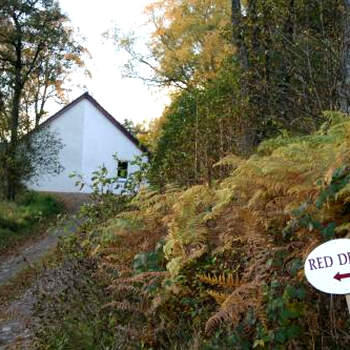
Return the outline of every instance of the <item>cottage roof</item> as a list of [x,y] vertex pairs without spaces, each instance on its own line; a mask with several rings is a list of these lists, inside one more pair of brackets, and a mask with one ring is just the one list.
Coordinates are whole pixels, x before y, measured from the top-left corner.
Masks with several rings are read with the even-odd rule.
[[80,102],[85,99],[92,103],[102,114],[105,117],[120,131],[134,144],[143,152],[149,153],[146,147],[141,144],[134,136],[107,111],[87,92],[86,92],[56,113],[50,117],[40,125],[43,126],[47,125],[61,116],[67,111],[76,105]]

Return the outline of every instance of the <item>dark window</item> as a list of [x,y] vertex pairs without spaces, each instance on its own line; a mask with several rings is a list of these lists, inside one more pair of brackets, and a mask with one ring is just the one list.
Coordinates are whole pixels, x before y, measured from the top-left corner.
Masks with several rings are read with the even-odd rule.
[[121,178],[126,179],[128,175],[128,162],[126,161],[119,161],[118,164],[118,178]]

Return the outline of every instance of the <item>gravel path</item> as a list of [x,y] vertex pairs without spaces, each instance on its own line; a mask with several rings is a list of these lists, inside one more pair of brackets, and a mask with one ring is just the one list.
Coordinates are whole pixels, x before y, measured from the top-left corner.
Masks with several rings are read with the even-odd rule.
[[[5,311],[5,320],[0,320],[0,350],[17,349],[30,349],[29,341],[31,334],[28,326],[32,320],[31,310],[35,300],[32,293],[36,286],[32,286],[23,294],[19,300],[13,301]],[[75,232],[80,223],[71,219],[62,228],[51,230],[44,238],[39,241],[34,243],[15,255],[8,258],[4,262],[0,263],[0,286],[5,284],[26,268],[40,261],[51,252],[52,252],[57,245],[59,237]],[[33,282],[36,285],[38,281]]]

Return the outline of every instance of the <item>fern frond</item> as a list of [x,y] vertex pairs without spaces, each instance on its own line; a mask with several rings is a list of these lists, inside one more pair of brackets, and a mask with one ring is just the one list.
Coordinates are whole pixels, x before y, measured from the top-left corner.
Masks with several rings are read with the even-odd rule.
[[136,294],[140,291],[138,289],[133,286],[124,284],[116,284],[118,285],[113,284],[109,286],[108,286],[107,290],[113,292],[113,294],[119,293],[120,294],[127,294],[125,293],[132,294]]
[[221,286],[227,288],[235,288],[239,286],[241,284],[237,277],[232,274],[231,274],[226,275],[222,274],[218,276],[202,275],[197,275],[198,279],[202,282],[210,285],[217,286]]
[[203,256],[208,250],[208,249],[207,245],[201,244],[203,245],[199,245],[199,247],[196,247],[189,250],[189,255],[188,255],[183,263],[184,266],[189,264]]
[[215,314],[209,318],[210,319],[206,322],[205,331],[206,334],[211,334],[214,330],[218,328],[222,322],[226,321],[226,322],[230,321],[233,322],[237,321],[234,317],[235,314],[233,312],[226,310],[221,310]]
[[246,283],[242,285],[238,288],[233,291],[220,306],[219,311],[209,318],[206,324],[205,331],[208,334],[214,330],[223,322],[231,322],[235,324],[239,321],[240,315],[247,311],[248,308],[252,308],[254,309],[259,306],[257,292],[261,286],[255,281],[250,283]]
[[[220,242],[217,248],[215,248],[212,252],[212,256],[223,254],[228,251],[233,252],[237,246],[239,246],[242,242],[243,241],[243,237],[239,236],[240,237],[232,237],[232,235],[227,235],[223,234],[220,238]],[[238,269],[239,268],[235,269],[238,270]]]
[[265,331],[269,331],[268,320],[266,313],[266,312],[261,306],[257,311],[257,316],[263,326]]
[[104,256],[104,259],[111,263],[115,262],[120,260],[120,256],[116,254],[110,254],[106,256]]
[[223,292],[219,292],[212,290],[210,290],[206,292],[212,297],[213,297],[216,302],[220,305],[222,305],[227,298],[231,295]]
[[268,319],[265,308],[264,309],[263,293],[260,292],[258,295],[257,300],[257,305],[258,303],[256,310],[257,317],[260,321],[265,331],[268,331],[269,327],[268,326]]
[[350,223],[344,223],[342,224],[335,229],[336,231],[337,232],[348,231],[349,233],[350,229]]

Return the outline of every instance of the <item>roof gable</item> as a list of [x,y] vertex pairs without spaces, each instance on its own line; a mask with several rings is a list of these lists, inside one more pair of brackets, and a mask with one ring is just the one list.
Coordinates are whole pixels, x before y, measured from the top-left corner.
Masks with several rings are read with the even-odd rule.
[[41,126],[49,125],[48,124],[57,119],[69,110],[85,99],[89,101],[101,114],[111,122],[114,127],[115,127],[121,132],[134,144],[143,152],[149,153],[146,147],[141,144],[135,137],[108,112],[87,92],[82,95],[66,106],[43,122]]

